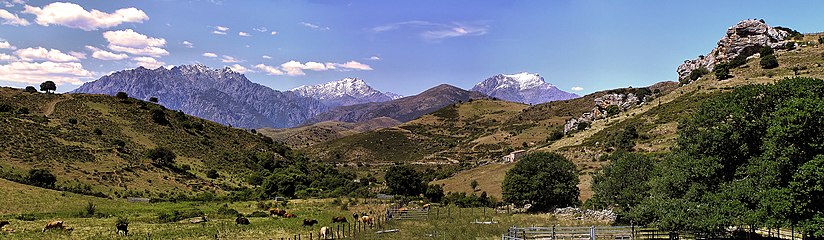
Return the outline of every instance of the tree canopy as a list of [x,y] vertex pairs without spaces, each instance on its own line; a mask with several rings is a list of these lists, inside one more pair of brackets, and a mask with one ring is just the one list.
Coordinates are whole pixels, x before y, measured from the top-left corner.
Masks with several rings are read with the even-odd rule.
[[577,185],[579,183],[578,174],[574,164],[566,158],[558,154],[552,153],[539,152],[529,154],[520,159],[511,170],[508,171],[503,182],[503,197],[504,201],[518,205],[529,203],[533,205],[530,211],[545,211],[560,207],[574,206],[579,204],[578,198],[579,192]]
[[400,165],[398,166],[393,166],[388,169],[385,175],[386,182],[392,194],[395,194],[407,196],[416,196],[423,193],[425,186],[422,181],[420,174],[409,166],[405,165]]
[[56,91],[56,84],[52,81],[46,81],[40,84],[40,90],[45,92],[48,93]]

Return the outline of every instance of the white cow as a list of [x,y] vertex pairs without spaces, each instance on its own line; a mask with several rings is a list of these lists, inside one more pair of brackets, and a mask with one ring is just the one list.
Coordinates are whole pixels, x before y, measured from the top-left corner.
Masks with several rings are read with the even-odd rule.
[[331,232],[331,228],[329,227],[322,227],[320,230],[320,239],[330,239]]

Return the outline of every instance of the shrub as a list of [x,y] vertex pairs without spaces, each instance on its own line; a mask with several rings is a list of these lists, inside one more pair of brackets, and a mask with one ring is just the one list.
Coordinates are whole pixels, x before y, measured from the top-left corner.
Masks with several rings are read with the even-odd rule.
[[123,140],[117,139],[112,141],[112,145],[120,149],[124,148],[126,144]]
[[690,81],[694,81],[705,75],[710,72],[704,67],[699,67],[699,68],[694,70],[689,74],[688,78]]
[[478,180],[473,180],[470,182],[470,186],[473,191],[477,191],[476,190],[479,184],[477,181]]
[[428,186],[425,193],[424,192],[424,197],[428,199],[431,202],[441,202],[444,196],[443,188],[442,185],[434,184],[430,184],[432,185],[428,185]]
[[102,135],[103,133],[101,129],[97,128],[96,128],[93,130],[94,134],[98,135]]
[[763,70],[764,69],[771,69],[775,68],[779,66],[779,64],[775,56],[773,55],[769,55],[765,56],[762,56],[760,60],[760,64]]
[[148,150],[147,155],[146,153],[147,158],[151,159],[156,164],[160,166],[173,166],[176,155],[171,149],[164,147],[159,147],[152,149]]
[[819,37],[818,40],[819,45],[820,44],[824,44],[824,37]]
[[56,181],[56,177],[47,169],[32,169],[28,171],[28,175],[26,179],[29,184],[45,188],[53,188]]
[[759,52],[760,53],[760,57],[763,57],[768,55],[772,55],[774,54],[774,50],[770,47],[766,46],[764,47],[762,47]]
[[591,123],[589,122],[579,122],[577,128],[578,131],[581,131],[586,129],[590,127]]
[[714,74],[718,80],[724,80],[732,77],[730,74],[728,65],[724,63],[720,63],[722,64],[717,64],[714,69]]
[[15,112],[18,114],[29,114],[30,112],[28,108],[26,107],[22,107],[20,108]]
[[529,211],[546,211],[559,207],[574,206],[579,204],[578,200],[579,190],[577,186],[579,181],[578,174],[574,164],[566,158],[558,154],[552,153],[539,152],[526,155],[511,169],[507,173],[503,182],[503,195],[504,201],[518,205],[529,203],[534,205]]
[[601,208],[606,208],[617,207],[618,212],[625,212],[639,203],[643,200],[644,194],[638,194],[648,192],[649,188],[647,181],[653,169],[653,163],[651,159],[644,155],[632,153],[620,152],[609,156],[610,164],[602,168],[593,178],[593,184],[592,188],[595,194],[591,200],[594,207]]
[[785,49],[790,50],[794,50],[796,47],[796,43],[794,42],[787,42],[784,46]]
[[0,103],[0,112],[10,112],[14,109],[11,105],[3,103]]
[[76,124],[78,123],[77,119],[73,118],[69,118],[68,121],[68,123],[72,124]]
[[551,132],[547,139],[548,143],[550,141],[555,141],[560,139],[564,137],[563,131],[559,130],[554,130],[556,131]]
[[269,217],[269,214],[265,212],[261,211],[255,211],[247,215],[247,217]]
[[123,100],[127,100],[128,98],[128,94],[124,92],[117,92],[115,96],[117,98]]
[[219,177],[219,175],[217,171],[213,169],[209,169],[206,173],[207,178],[215,179]]
[[617,115],[620,111],[620,107],[616,105],[609,105],[606,110],[608,115],[609,116],[611,117]]
[[24,90],[25,92],[32,93],[36,93],[37,91],[37,89],[33,86],[26,86]]
[[160,109],[155,109],[151,110],[151,116],[153,121],[158,124],[163,125],[167,125],[170,123],[169,122],[166,118],[166,116],[165,111],[164,111]]
[[150,97],[149,100],[150,102],[157,103],[159,102],[159,99],[156,97]]

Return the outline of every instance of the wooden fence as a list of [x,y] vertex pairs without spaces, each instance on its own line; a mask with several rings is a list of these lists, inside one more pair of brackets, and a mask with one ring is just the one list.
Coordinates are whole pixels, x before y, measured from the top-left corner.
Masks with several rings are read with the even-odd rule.
[[629,226],[583,227],[554,227],[524,227],[526,228],[511,227],[507,233],[502,235],[502,240],[540,239],[555,240],[596,240],[600,239],[623,240],[630,240],[635,239],[635,230],[633,226]]

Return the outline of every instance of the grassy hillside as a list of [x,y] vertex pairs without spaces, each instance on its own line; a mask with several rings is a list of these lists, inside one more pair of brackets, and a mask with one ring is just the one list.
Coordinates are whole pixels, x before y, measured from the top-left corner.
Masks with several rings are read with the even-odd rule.
[[[816,43],[821,34],[807,34],[795,50],[779,50],[775,53],[780,66],[773,69],[762,69],[757,58],[748,60],[746,65],[731,70],[732,78],[720,81],[712,74],[706,75],[697,81],[677,88],[654,99],[651,103],[623,112],[616,116],[593,122],[590,128],[580,131],[544,145],[533,146],[529,151],[553,151],[561,153],[575,162],[581,172],[580,179],[581,199],[585,200],[591,198],[591,175],[607,162],[601,161],[601,156],[611,151],[604,146],[611,136],[618,134],[628,126],[634,126],[640,136],[635,140],[635,151],[653,154],[668,152],[674,147],[677,135],[678,121],[695,110],[707,99],[741,85],[771,83],[789,77],[796,76],[824,78],[824,46]],[[503,177],[512,165],[503,165],[499,167],[484,167],[459,172],[455,176],[435,182],[445,184],[445,190],[469,192],[468,183],[474,179],[479,179],[480,189],[499,189],[502,181],[480,180],[486,177]],[[561,102],[548,103],[550,104],[534,106],[525,112],[537,111],[529,115],[539,116],[531,121],[542,121],[540,117],[566,114],[563,110],[554,113],[544,112],[539,113],[538,109],[546,109],[552,104],[569,107]],[[582,106],[589,95],[578,99]],[[477,173],[483,169],[483,178]],[[596,93],[592,96],[597,96],[603,93]]]
[[364,122],[353,123],[333,121],[328,121],[300,127],[279,129],[266,128],[256,130],[266,136],[270,137],[274,140],[293,148],[302,148],[352,135],[363,132],[392,127],[402,123],[398,121],[387,117],[380,117]]
[[[283,156],[289,151],[287,147],[274,144],[267,138],[166,109],[159,105],[134,99],[121,99],[104,95],[27,93],[20,89],[0,88],[0,102],[7,111],[0,112],[0,178],[23,180],[30,168],[46,169],[56,176],[58,188],[75,191],[98,192],[111,197],[137,196],[150,197],[165,197],[178,194],[187,195],[205,191],[220,193],[243,185],[243,174],[263,168],[259,163],[263,161],[290,162]],[[158,165],[146,157],[146,151],[156,147],[170,148],[177,156],[176,162],[170,166]],[[214,179],[205,177],[208,170],[216,170],[219,177]]]

